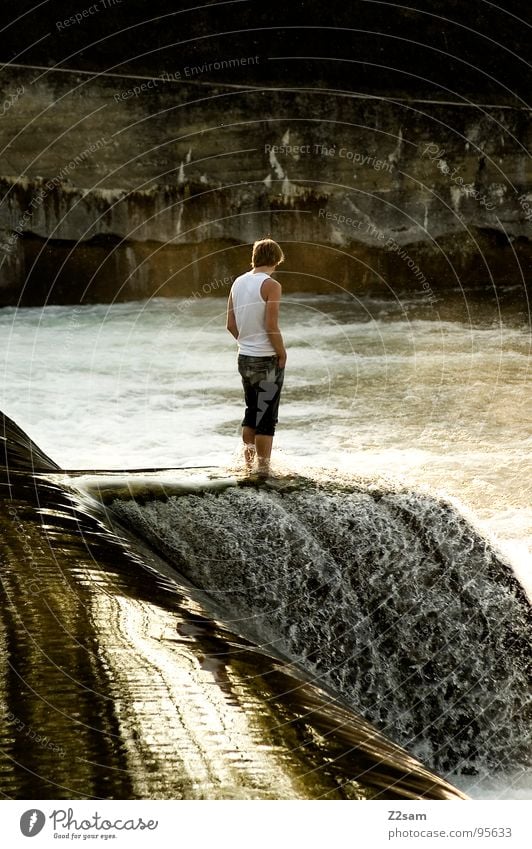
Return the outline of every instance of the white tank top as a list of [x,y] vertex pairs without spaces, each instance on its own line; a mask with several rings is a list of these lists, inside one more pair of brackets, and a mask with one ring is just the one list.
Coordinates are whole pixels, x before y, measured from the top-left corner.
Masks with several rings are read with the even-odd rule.
[[236,278],[231,289],[232,300],[238,332],[238,350],[241,355],[261,357],[275,355],[275,349],[272,345],[265,329],[265,316],[266,304],[260,293],[262,282],[270,276],[263,271],[254,273],[250,271],[243,274]]

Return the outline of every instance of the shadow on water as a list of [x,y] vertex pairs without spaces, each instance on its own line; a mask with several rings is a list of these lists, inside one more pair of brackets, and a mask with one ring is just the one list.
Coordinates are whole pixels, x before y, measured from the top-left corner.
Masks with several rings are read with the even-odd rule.
[[221,625],[199,596],[148,548],[108,529],[106,508],[87,495],[56,483],[57,467],[5,416],[2,421],[3,464],[0,473],[0,520],[2,528],[2,613],[0,617],[2,722],[0,764],[2,794],[9,798],[437,798],[462,798],[461,794],[337,701],[332,693],[312,685],[300,671]]

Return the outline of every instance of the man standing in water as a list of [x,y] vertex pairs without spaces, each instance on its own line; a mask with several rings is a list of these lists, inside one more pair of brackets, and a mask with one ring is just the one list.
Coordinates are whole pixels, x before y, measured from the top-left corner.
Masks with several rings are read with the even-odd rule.
[[269,238],[254,242],[252,256],[252,269],[236,278],[230,292],[227,309],[227,328],[238,342],[238,367],[242,380],[246,407],[242,426],[245,460],[249,472],[257,455],[259,477],[267,478],[269,472],[270,460],[287,355],[278,323],[282,290],[280,284],[270,276],[284,259],[283,251],[277,243]]

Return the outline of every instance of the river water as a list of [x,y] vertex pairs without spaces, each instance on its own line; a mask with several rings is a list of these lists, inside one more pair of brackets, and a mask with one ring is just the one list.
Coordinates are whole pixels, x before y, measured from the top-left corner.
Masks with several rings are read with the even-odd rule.
[[[276,468],[298,472],[325,469],[351,475],[388,477],[442,492],[458,500],[485,532],[494,535],[530,588],[532,513],[530,494],[532,470],[529,373],[531,336],[522,312],[508,310],[504,316],[477,306],[468,321],[461,298],[448,299],[438,315],[419,301],[380,301],[310,295],[286,298],[283,307],[283,328],[289,353],[275,452]],[[6,309],[0,311],[0,361],[3,366],[1,409],[18,422],[64,468],[111,469],[158,466],[209,465],[233,466],[239,462],[242,404],[234,343],[224,328],[224,301],[206,297],[195,302],[162,299],[115,305]]]
[[[275,450],[275,467],[278,472],[399,481],[415,488],[447,496],[503,552],[528,590],[532,594],[532,511],[530,495],[532,476],[529,373],[531,337],[527,317],[521,308],[494,309],[454,292],[434,308],[421,299],[381,300],[336,296],[298,295],[283,300],[282,327],[289,354]],[[240,431],[242,404],[234,341],[225,330],[225,301],[205,297],[194,301],[160,299],[122,304],[0,310],[0,359],[4,372],[0,409],[15,420],[62,467],[72,469],[114,469],[216,465],[235,470],[241,462]],[[506,783],[508,795],[527,796],[531,779],[515,776]],[[474,795],[501,795],[501,782],[477,784],[473,780],[467,789]]]

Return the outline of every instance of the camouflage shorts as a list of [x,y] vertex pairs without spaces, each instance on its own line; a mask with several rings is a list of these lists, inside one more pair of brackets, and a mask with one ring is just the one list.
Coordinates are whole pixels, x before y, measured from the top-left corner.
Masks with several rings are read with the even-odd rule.
[[273,435],[278,418],[279,401],[284,379],[284,369],[278,368],[278,356],[253,357],[239,354],[238,361],[238,367],[244,390],[246,408],[242,425],[255,429],[258,435]]

